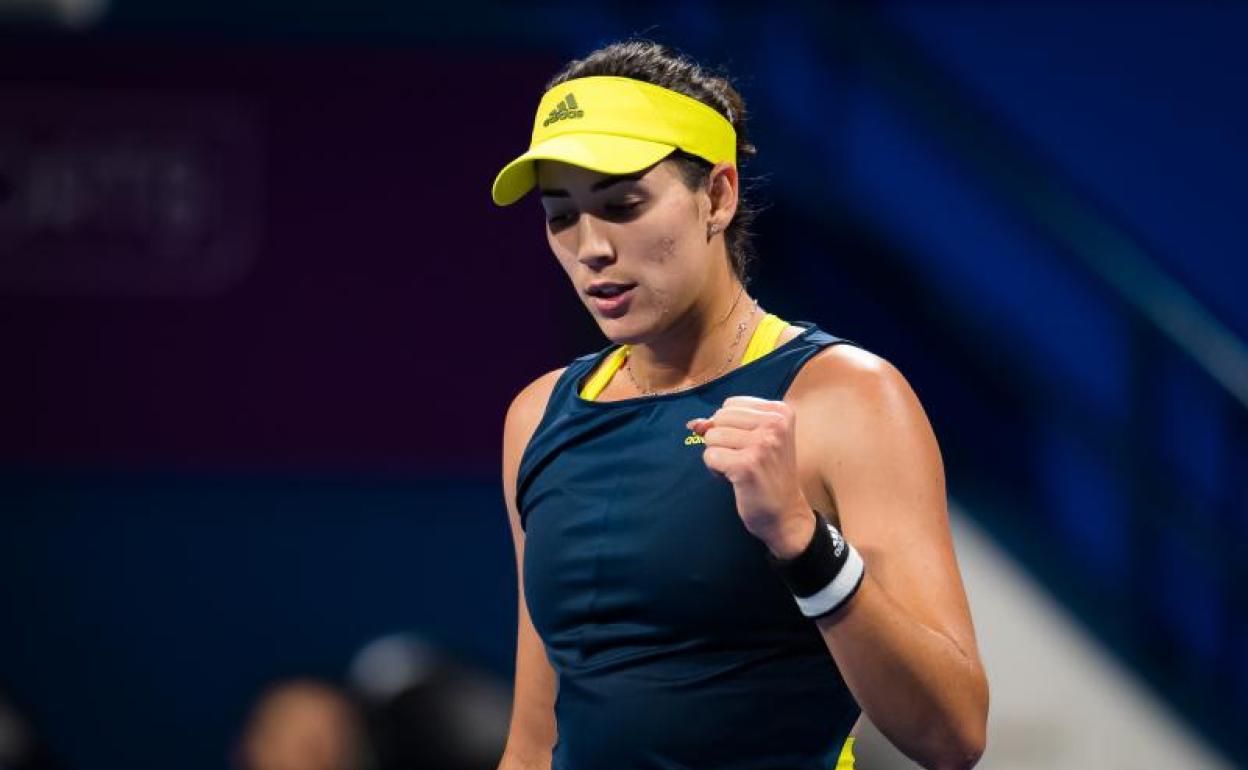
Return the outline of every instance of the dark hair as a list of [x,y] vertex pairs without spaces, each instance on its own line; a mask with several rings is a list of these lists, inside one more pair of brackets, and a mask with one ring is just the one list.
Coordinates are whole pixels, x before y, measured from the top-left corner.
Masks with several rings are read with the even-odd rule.
[[[547,91],[571,79],[595,76],[617,76],[639,80],[678,92],[707,104],[728,119],[736,131],[738,167],[757,151],[748,141],[746,130],[747,111],[742,97],[724,74],[711,72],[687,56],[665,45],[646,39],[635,38],[609,44],[593,51],[583,58],[571,61],[546,84]],[[741,183],[737,211],[725,232],[729,261],[736,276],[743,284],[747,282],[747,269],[755,258],[750,227],[759,210],[745,200],[745,186]],[[683,181],[690,190],[697,190],[706,183],[713,165],[704,159],[678,149],[667,157],[676,161]]]

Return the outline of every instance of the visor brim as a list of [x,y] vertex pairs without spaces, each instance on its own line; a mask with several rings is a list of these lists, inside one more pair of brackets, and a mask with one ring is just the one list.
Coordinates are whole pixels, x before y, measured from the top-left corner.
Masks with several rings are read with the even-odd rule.
[[520,199],[536,184],[535,160],[555,160],[607,174],[626,174],[642,170],[658,162],[675,150],[673,146],[648,140],[601,133],[569,133],[555,136],[533,147],[506,165],[497,175],[492,188],[492,196],[496,205],[503,206],[509,205]]

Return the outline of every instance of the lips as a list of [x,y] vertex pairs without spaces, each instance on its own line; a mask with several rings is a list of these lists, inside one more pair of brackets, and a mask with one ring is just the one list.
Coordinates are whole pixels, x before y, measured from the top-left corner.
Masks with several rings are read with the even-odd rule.
[[611,298],[622,294],[630,289],[635,287],[636,283],[606,282],[599,282],[589,286],[586,291],[591,296],[599,298]]
[[591,302],[600,315],[610,318],[620,317],[626,313],[631,302],[636,284],[595,284],[586,291],[592,296]]

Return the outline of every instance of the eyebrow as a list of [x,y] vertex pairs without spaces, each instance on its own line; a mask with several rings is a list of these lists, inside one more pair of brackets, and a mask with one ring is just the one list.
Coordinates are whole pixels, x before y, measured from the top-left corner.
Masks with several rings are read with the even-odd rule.
[[[644,171],[631,174],[614,176],[601,180],[591,185],[590,192],[597,192],[618,183],[629,181],[638,181],[645,173]],[[569,197],[569,192],[561,189],[544,189],[539,187],[540,197]]]

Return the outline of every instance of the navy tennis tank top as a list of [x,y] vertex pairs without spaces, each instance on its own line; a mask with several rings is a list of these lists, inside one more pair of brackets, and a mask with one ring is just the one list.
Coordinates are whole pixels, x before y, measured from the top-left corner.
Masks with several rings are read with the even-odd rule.
[[524,585],[526,604],[559,680],[555,708],[558,735],[551,770],[829,770],[860,712],[814,622],[801,614],[789,590],[765,561],[766,546],[743,527],[730,483],[714,476],[701,459],[705,444],[692,442],[687,420],[710,415],[731,395],[781,399],[800,367],[823,347],[844,342],[808,322],[793,322],[805,331],[765,355],[685,392],[610,401],[589,401],[580,396],[581,383],[616,345],[575,359],[556,382],[545,412],[522,457],[517,478],[517,507],[525,534]]

